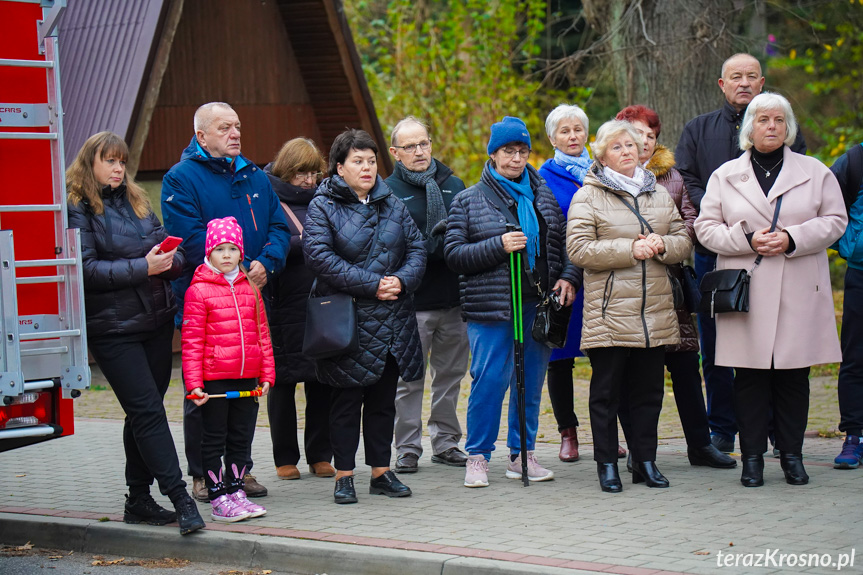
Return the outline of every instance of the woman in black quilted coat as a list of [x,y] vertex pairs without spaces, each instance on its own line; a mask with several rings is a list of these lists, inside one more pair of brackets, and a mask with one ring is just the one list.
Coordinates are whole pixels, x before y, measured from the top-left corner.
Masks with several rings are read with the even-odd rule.
[[347,130],[336,138],[330,151],[329,178],[323,181],[308,208],[303,246],[307,265],[317,279],[316,293],[326,295],[343,292],[356,299],[359,351],[317,361],[318,380],[333,387],[330,432],[336,473],[335,503],[355,503],[357,499],[353,479],[362,418],[366,463],[373,468],[369,492],[398,498],[412,494],[389,468],[395,413],[395,397],[398,377],[413,381],[423,377],[423,360],[412,295],[419,285],[426,266],[426,255],[421,234],[406,209],[377,174],[377,146],[369,134],[361,130]]
[[[145,191],[126,175],[125,167],[129,152],[125,142],[112,132],[102,132],[89,138],[66,173],[69,228],[80,228],[82,262],[89,349],[115,393],[126,414],[123,437],[126,460],[125,477],[129,488],[124,515],[125,522],[161,525],[177,520],[183,535],[205,527],[196,506],[186,491],[173,439],[168,426],[163,401],[171,376],[175,305],[169,281],[179,277],[185,261],[182,252],[175,248],[163,254],[159,248],[167,233],[151,208]],[[164,509],[153,500],[149,491],[155,477],[162,494],[169,497],[177,513]]]
[[300,457],[295,396],[297,383],[302,382],[306,401],[304,439],[305,456],[312,474],[319,477],[332,477],[336,473],[330,463],[332,456],[329,431],[329,418],[331,387],[317,382],[314,361],[302,353],[307,301],[314,277],[305,264],[302,248],[306,212],[326,164],[314,142],[305,138],[295,138],[285,143],[273,161],[264,168],[287,216],[291,235],[290,248],[283,271],[270,282],[273,296],[269,323],[276,369],[276,385],[268,393],[267,401],[274,460],[279,478],[289,480],[300,479],[300,472],[297,467]]

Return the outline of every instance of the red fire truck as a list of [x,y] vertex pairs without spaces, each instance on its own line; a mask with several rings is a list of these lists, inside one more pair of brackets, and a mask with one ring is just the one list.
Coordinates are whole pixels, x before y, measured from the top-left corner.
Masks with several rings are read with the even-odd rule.
[[56,26],[66,6],[66,0],[0,0],[0,175],[0,341],[0,451],[74,433],[72,400],[90,386],[78,230],[66,229],[67,220],[61,96]]

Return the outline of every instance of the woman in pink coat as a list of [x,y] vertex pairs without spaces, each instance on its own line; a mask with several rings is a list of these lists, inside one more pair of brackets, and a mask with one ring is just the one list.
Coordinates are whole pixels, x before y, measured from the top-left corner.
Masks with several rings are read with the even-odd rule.
[[[753,99],[746,110],[738,142],[745,154],[720,166],[710,178],[694,229],[701,244],[718,254],[717,269],[752,269],[757,256],[764,256],[751,275],[749,313],[725,313],[717,316],[716,365],[735,367],[734,404],[739,426],[742,463],[741,483],[749,488],[763,485],[763,454],[766,450],[770,408],[772,404],[775,436],[786,481],[793,485],[805,485],[809,480],[802,463],[802,444],[808,418],[810,365],[841,361],[834,311],[826,248],[841,236],[847,223],[842,195],[834,175],[818,160],[792,152],[788,146],[793,143],[798,128],[788,100],[778,94],[764,93]],[[782,199],[775,231],[769,232],[779,198]]]

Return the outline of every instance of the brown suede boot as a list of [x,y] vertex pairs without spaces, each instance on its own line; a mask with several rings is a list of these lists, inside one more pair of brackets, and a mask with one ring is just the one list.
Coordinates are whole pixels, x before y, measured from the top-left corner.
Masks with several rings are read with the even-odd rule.
[[561,431],[561,439],[559,459],[564,462],[573,462],[579,460],[579,445],[577,435],[577,430],[574,426]]

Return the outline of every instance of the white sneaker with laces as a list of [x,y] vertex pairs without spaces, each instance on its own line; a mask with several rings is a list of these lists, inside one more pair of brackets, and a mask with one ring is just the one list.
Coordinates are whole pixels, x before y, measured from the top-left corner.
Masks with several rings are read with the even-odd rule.
[[488,463],[484,456],[480,455],[469,455],[467,459],[464,486],[469,488],[484,487],[489,486],[488,477]]
[[[528,475],[529,481],[535,482],[546,481],[554,479],[554,473],[540,465],[536,459],[534,451],[528,451],[527,461]],[[514,461],[509,461],[507,466],[506,477],[512,479],[521,479],[522,475],[522,470],[521,455],[519,454]]]

